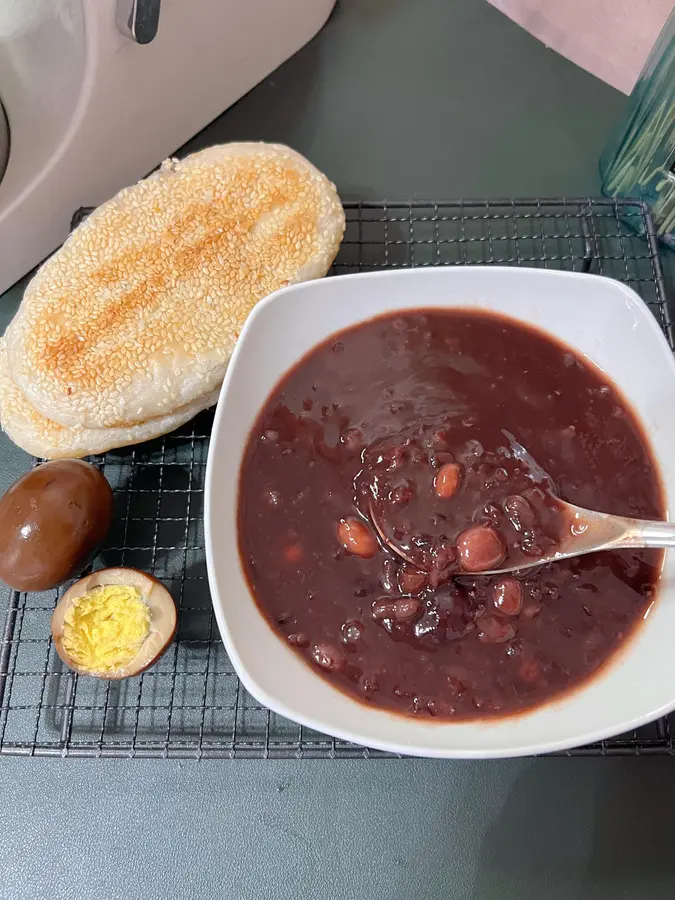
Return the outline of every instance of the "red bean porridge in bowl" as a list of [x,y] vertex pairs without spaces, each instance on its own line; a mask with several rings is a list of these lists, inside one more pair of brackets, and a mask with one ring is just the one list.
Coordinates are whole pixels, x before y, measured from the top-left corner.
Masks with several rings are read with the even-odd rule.
[[628,404],[600,370],[545,333],[500,315],[457,309],[420,311],[383,316],[339,333],[311,351],[282,379],[267,400],[250,435],[241,468],[238,511],[239,552],[251,592],[267,621],[317,672],[360,701],[404,714],[455,721],[513,714],[536,706],[590,679],[632,633],[653,601],[662,551],[613,551],[570,559],[508,575],[480,574],[517,558],[537,559],[554,547],[565,524],[553,503],[555,496],[587,508],[648,519],[665,517],[659,479],[647,442]]

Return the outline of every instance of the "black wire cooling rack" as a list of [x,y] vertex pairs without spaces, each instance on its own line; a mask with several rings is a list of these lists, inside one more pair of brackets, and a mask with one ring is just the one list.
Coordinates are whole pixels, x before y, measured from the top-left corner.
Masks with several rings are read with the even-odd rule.
[[[316,733],[279,717],[257,703],[239,683],[216,631],[206,576],[202,514],[204,477],[212,414],[204,413],[184,428],[161,439],[94,458],[115,490],[117,516],[106,546],[94,566],[127,565],[150,571],[168,585],[179,607],[178,638],[158,664],[139,677],[120,682],[105,682],[72,674],[61,663],[50,640],[50,617],[59,592],[7,594],[6,620],[0,646],[0,750],[2,754],[88,757],[293,758],[386,756]],[[413,266],[484,264],[523,265],[605,274],[632,286],[651,308],[673,348],[673,336],[653,227],[645,207],[620,201],[578,199],[570,200],[478,201],[438,203],[364,203],[347,205],[347,231],[333,273]],[[663,719],[645,728],[571,753],[592,754],[675,754],[674,721]]]

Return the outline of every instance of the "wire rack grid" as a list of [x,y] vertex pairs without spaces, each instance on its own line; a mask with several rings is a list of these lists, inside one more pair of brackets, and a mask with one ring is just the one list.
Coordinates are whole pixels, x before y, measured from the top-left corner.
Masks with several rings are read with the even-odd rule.
[[[203,522],[204,473],[213,414],[206,412],[175,433],[149,443],[91,458],[101,468],[115,491],[116,517],[108,542],[93,566],[128,565],[152,572],[170,588],[179,609],[177,639],[158,663],[143,675],[117,683],[76,676],[61,664],[50,638],[50,617],[60,591],[31,594],[12,592],[6,595],[6,619],[0,642],[0,754],[83,757],[298,758],[378,757],[387,755],[321,735],[282,718],[259,705],[239,683],[217,633],[206,579]],[[561,200],[360,203],[346,205],[348,228],[332,274],[413,266],[491,264],[535,266],[608,275],[633,287],[652,310],[673,349],[671,316],[666,301],[654,229],[646,208],[628,202],[592,199]],[[675,754],[672,722],[663,719],[635,732],[570,752],[574,754]],[[74,225],[88,212],[80,211]]]

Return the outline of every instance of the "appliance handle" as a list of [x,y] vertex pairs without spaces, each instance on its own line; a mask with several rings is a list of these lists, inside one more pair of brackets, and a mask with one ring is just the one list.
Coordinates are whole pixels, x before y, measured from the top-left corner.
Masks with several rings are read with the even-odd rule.
[[160,13],[161,0],[117,0],[116,20],[119,30],[127,37],[142,45],[150,43],[157,35]]

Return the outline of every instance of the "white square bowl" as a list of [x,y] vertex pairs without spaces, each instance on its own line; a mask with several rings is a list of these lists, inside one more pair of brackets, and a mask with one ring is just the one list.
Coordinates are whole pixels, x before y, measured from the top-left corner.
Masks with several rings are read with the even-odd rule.
[[668,510],[675,500],[675,364],[668,345],[649,310],[634,292],[617,282],[598,276],[533,269],[489,267],[419,269],[350,275],[310,282],[282,290],[259,303],[246,322],[227,372],[215,418],[206,474],[205,525],[208,574],[216,618],[227,652],[243,684],[252,695],[275,712],[324,733],[370,747],[419,756],[483,758],[541,753],[584,744],[635,728],[675,709],[675,553],[667,554],[656,603],[636,634],[589,683],[546,705],[512,717],[457,723],[421,720],[362,705],[321,677],[274,632],[253,601],[239,561],[237,533],[237,504],[240,467],[247,439],[261,408],[280,378],[306,353],[335,332],[384,313],[417,308],[467,308],[491,310],[534,325],[556,337],[597,364],[632,404],[649,438],[660,469]]

